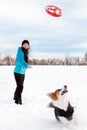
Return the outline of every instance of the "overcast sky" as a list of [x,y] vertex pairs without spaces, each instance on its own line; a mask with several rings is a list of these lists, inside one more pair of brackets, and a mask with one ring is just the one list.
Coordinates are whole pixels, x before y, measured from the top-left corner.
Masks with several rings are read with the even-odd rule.
[[[1,54],[16,55],[17,49],[21,44],[22,40],[27,39],[30,41],[31,47],[31,54],[30,52],[31,57],[38,58],[48,58],[59,57],[68,55],[73,56],[83,56],[86,51],[87,53],[87,0],[0,0],[0,52]],[[62,16],[56,18],[46,13],[45,8],[48,5],[55,5],[61,8],[62,10]]]

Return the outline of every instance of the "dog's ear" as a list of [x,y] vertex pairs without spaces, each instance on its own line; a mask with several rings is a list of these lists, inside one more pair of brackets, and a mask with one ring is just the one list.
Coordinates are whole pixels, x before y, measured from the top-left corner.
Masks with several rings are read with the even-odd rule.
[[53,100],[57,100],[57,95],[54,93],[49,93],[47,94],[48,96],[49,97]]

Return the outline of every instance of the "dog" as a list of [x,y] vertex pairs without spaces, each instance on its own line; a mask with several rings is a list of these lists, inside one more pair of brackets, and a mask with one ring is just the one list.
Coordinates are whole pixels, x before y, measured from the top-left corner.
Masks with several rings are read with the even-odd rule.
[[73,121],[71,120],[76,120],[74,119],[75,107],[71,106],[70,102],[68,100],[66,94],[67,96],[68,90],[66,84],[62,89],[58,89],[54,92],[46,94],[49,95],[47,96],[51,98],[52,102],[50,102],[48,106],[51,108],[54,108],[54,112],[56,119],[60,122],[64,122],[62,123]]

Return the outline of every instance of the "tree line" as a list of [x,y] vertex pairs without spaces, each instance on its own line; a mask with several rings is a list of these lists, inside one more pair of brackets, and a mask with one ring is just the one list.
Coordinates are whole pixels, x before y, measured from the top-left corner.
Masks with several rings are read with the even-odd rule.
[[[63,59],[59,58],[55,58],[51,59],[52,58],[46,59],[34,59],[36,58],[29,59],[30,66],[31,65],[87,65],[87,53],[85,53],[85,54],[82,58],[78,57],[71,57],[67,56]],[[3,56],[5,57],[0,56],[0,65],[15,65],[15,58],[10,56]]]

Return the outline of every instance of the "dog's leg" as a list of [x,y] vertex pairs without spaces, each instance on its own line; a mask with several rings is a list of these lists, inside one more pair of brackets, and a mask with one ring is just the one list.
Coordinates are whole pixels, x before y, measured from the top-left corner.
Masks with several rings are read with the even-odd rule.
[[75,124],[76,126],[78,124],[77,119],[77,111],[76,107],[74,107],[73,120],[73,121]]
[[55,118],[60,122],[61,122],[58,116],[59,115],[55,108],[54,109]]

